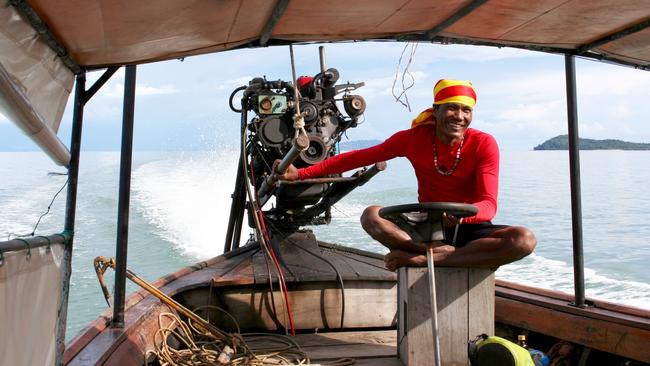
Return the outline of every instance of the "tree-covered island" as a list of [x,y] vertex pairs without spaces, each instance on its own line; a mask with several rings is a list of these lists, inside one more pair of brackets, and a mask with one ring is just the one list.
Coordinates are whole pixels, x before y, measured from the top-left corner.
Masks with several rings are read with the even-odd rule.
[[[611,139],[598,140],[592,139],[580,138],[579,140],[580,150],[650,150],[650,143],[638,143],[622,141],[623,140]],[[548,140],[539,145],[535,146],[533,150],[568,150],[568,135],[559,135]]]

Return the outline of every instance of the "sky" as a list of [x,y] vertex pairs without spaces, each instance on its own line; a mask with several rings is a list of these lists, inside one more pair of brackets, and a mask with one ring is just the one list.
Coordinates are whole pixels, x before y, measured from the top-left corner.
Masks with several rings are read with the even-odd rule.
[[[365,86],[354,92],[366,99],[367,107],[362,124],[346,133],[350,140],[384,139],[401,129],[409,128],[411,119],[432,103],[432,86],[441,78],[469,80],[474,84],[478,98],[471,127],[493,134],[503,151],[526,151],[550,138],[567,132],[564,56],[506,48],[386,42],[351,42],[325,45],[325,65],[339,69],[341,82],[365,82]],[[269,80],[291,80],[291,66],[288,46],[233,51],[137,66],[137,79],[134,146],[135,151],[196,150],[211,150],[237,145],[239,115],[229,110],[228,99],[232,91],[255,77],[265,77]],[[581,137],[596,139],[612,138],[635,142],[650,142],[650,72],[583,59],[576,59],[579,131]],[[82,150],[107,151],[120,149],[124,72],[122,69],[85,105]],[[36,145],[0,114],[0,151],[37,151]],[[297,75],[315,75],[319,70],[318,45],[294,45]],[[69,146],[72,113],[71,95],[59,132],[62,141]],[[411,111],[394,98],[405,89],[404,85],[409,87],[406,91]],[[100,76],[101,72],[88,73],[87,88]]]

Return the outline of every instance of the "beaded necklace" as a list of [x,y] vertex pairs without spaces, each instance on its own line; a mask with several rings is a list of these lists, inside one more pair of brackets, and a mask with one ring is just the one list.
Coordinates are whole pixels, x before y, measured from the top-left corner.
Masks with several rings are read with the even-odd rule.
[[461,151],[464,142],[464,138],[460,143],[460,144],[457,150],[455,160],[450,170],[446,170],[438,166],[438,161],[437,144],[435,135],[434,137],[434,164],[436,169],[438,173],[444,176],[448,176],[452,174],[455,170],[459,164]]

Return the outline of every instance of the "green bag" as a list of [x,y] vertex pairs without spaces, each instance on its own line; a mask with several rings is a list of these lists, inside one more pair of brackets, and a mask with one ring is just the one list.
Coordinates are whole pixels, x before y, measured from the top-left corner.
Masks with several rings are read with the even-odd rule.
[[535,366],[528,350],[509,340],[496,336],[489,336],[483,333],[474,340],[469,342],[469,356],[472,366]]

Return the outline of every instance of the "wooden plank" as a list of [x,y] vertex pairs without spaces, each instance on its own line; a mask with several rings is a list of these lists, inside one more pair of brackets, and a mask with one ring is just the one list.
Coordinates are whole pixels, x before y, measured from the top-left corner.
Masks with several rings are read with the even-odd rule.
[[397,288],[398,294],[397,298],[398,316],[397,343],[398,353],[403,359],[407,358],[403,355],[408,355],[408,337],[406,337],[406,324],[408,324],[407,309],[407,298],[403,295],[408,293],[408,272],[406,267],[402,267],[398,269],[398,281]]
[[[469,320],[468,315],[468,295],[467,291],[468,277],[468,268],[435,268],[435,278],[437,294],[436,298],[438,313],[439,339],[440,345],[440,355],[443,365],[468,365],[467,353],[468,327]],[[423,276],[428,287],[428,271],[424,271]],[[429,300],[428,296],[424,296],[420,292],[420,297]],[[422,354],[431,354],[431,352],[418,351]]]
[[[319,245],[312,233],[293,233],[287,237],[281,237],[273,238],[276,255],[281,264],[286,282],[301,281],[337,281],[337,272],[344,281],[353,280],[374,280],[395,281],[396,277],[394,273],[386,269],[383,262],[383,257],[361,251],[357,251],[330,245]],[[264,253],[260,252],[253,259],[253,264],[255,268],[255,283],[267,283],[269,274]],[[272,277],[276,277],[274,268],[271,272]]]
[[213,265],[188,274],[161,288],[166,293],[173,296],[178,292],[200,287],[207,287],[214,280],[214,287],[233,285],[253,284],[253,280],[251,258],[259,249],[253,249],[243,253],[238,256],[229,258],[218,262]]
[[[565,304],[573,301],[574,297],[572,294],[546,289],[539,288],[518,284],[502,280],[495,280],[497,296],[510,297],[510,294],[519,294],[519,298],[523,300],[529,295],[533,295],[545,298],[548,300],[552,299],[559,300]],[[622,304],[609,302],[604,300],[589,298],[587,300],[592,301],[596,308],[609,311],[615,314],[618,319],[623,315],[628,315],[640,318],[650,322],[650,309],[644,309]],[[514,291],[506,291],[509,289]]]
[[[396,283],[382,281],[353,281],[345,283],[344,328],[388,327],[396,325]],[[337,282],[307,282],[292,286],[288,295],[292,310],[294,322],[302,329],[336,329],[340,327],[342,304],[341,291]],[[275,329],[277,319],[272,312],[271,299],[275,299],[275,304],[279,317],[283,319],[284,305],[280,291],[273,291],[273,298],[267,287],[248,287],[224,288],[220,294],[223,304],[233,316],[237,318],[242,329]],[[357,304],[364,304],[363,308]],[[366,309],[371,307],[372,311]]]
[[355,366],[403,366],[403,364],[396,355],[392,357],[372,358],[357,358],[356,361]]
[[379,331],[355,331],[318,333],[300,334],[294,338],[298,344],[305,347],[312,346],[324,346],[346,344],[384,344],[395,345],[397,336],[396,330],[383,330]]
[[[437,312],[441,362],[446,365],[468,365],[467,350],[467,341],[482,333],[494,334],[494,281],[493,272],[489,270],[455,267],[437,267],[435,271]],[[410,365],[434,364],[433,342],[429,288],[428,283],[429,278],[427,268],[405,268],[399,270],[398,294],[398,313],[400,317],[398,329],[398,348],[400,357],[405,364]]]
[[[332,332],[313,334],[303,334],[297,335],[294,339],[308,355],[313,363],[330,361],[342,358],[353,358],[357,359],[357,364],[366,365],[402,365],[394,362],[397,360],[396,353],[396,330],[386,330],[384,331],[365,331],[343,332]],[[359,363],[361,359],[365,359],[364,363]]]
[[[131,364],[134,362],[122,362],[128,360],[136,362],[142,362],[145,349],[152,347],[153,343],[153,335],[157,329],[158,314],[162,312],[171,312],[171,308],[151,296],[129,309],[125,314],[125,328],[106,328],[95,337],[82,349],[70,359],[67,365],[88,365],[92,364],[115,365]],[[149,335],[145,338],[139,336],[143,332]]]
[[535,304],[523,303],[517,300],[497,297],[496,302],[496,321],[502,323],[515,326],[555,337],[560,336],[564,340],[643,362],[650,360],[650,330],[614,323],[608,321],[581,316],[569,312],[565,312]]
[[[618,306],[599,301],[595,301],[593,307],[581,308],[569,305],[572,301],[572,297],[568,295],[548,290],[542,290],[536,291],[532,288],[526,288],[504,287],[499,286],[496,290],[497,297],[507,298],[524,303],[528,303],[562,311],[585,317],[602,320],[609,322],[650,330],[650,311],[645,311],[641,309]],[[527,289],[530,289],[535,292],[528,292]]]
[[[467,341],[467,325],[468,321],[467,306],[467,268],[435,268],[436,298],[438,314],[438,331],[440,346],[440,353],[443,363],[450,364],[467,365],[466,347],[458,347],[459,344],[465,345]],[[407,268],[407,290],[405,326],[406,344],[405,353],[399,353],[406,365],[416,365],[435,364],[431,317],[431,311],[427,268]]]
[[495,289],[495,284],[494,271],[489,269],[471,268],[468,275],[468,315],[471,319],[468,326],[468,335],[470,339],[483,333],[490,335],[494,335],[494,321],[495,303],[494,299]]
[[316,346],[310,347],[303,347],[303,350],[309,355],[310,359],[321,360],[334,360],[342,358],[364,358],[381,356],[392,357],[396,356],[396,347],[393,345],[369,344],[352,344],[350,345],[339,345],[323,347]]

